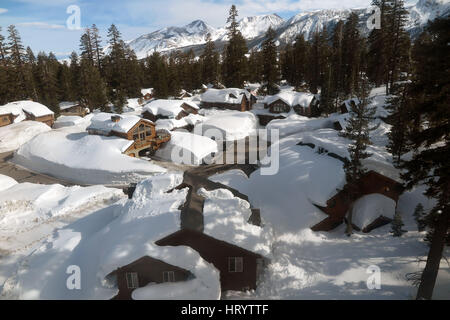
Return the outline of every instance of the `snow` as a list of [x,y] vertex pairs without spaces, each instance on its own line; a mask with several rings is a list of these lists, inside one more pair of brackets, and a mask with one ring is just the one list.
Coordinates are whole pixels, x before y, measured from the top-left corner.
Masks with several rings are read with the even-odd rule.
[[206,118],[202,116],[197,114],[189,114],[189,115],[178,120],[174,119],[159,119],[155,122],[156,126],[156,130],[164,129],[169,131],[173,130],[177,128],[182,128],[189,125],[195,125],[195,124],[203,122]]
[[295,114],[291,114],[285,119],[280,119],[272,120],[266,127],[267,130],[278,130],[280,138],[297,133],[310,131],[322,128],[331,128],[333,123],[330,119],[326,118],[310,118],[302,116]]
[[17,184],[18,182],[12,178],[8,176],[2,175],[0,173],[0,192],[9,188]]
[[75,106],[78,106],[79,104],[78,102],[74,102],[64,101],[65,102],[60,102],[59,105],[60,110],[65,110]]
[[210,138],[186,132],[178,131],[173,131],[171,134],[171,140],[166,143],[156,151],[155,155],[163,159],[179,163],[195,165],[199,165],[205,157],[218,152],[217,143]]
[[95,135],[90,135],[85,132],[76,132],[69,131],[55,130],[39,135],[20,147],[11,161],[26,168],[76,183],[85,184],[106,184],[117,185],[126,184],[152,174],[165,172],[165,169],[149,162],[122,154],[133,142],[125,139]]
[[271,240],[272,236],[269,228],[263,228],[254,225],[247,222],[251,215],[250,203],[233,195],[232,192],[226,189],[218,189],[210,191],[201,188],[197,193],[206,199],[204,205],[203,213],[204,219],[204,233],[219,240],[231,243],[237,246],[266,257],[270,257]]
[[394,218],[396,205],[395,201],[387,197],[380,194],[370,194],[362,197],[357,200],[354,204],[354,209],[352,219],[352,223],[359,227],[362,230],[381,216],[383,216],[392,219]]
[[0,127],[0,153],[6,152],[18,149],[21,146],[36,136],[42,133],[50,131],[51,129],[49,126],[43,123],[35,121],[22,121],[24,122],[14,123],[6,126]]
[[79,116],[61,116],[57,118],[53,126],[54,129],[56,129],[64,127],[73,126],[82,124],[87,121],[83,118]]
[[[109,274],[117,268],[128,264],[144,256],[148,256],[185,269],[193,273],[194,279],[179,284],[170,295],[166,284],[152,288],[150,284],[135,293],[134,298],[155,298],[155,289],[164,288],[166,295],[157,298],[184,299],[220,299],[220,289],[219,272],[213,266],[202,259],[198,253],[188,247],[157,246],[154,242],[179,229],[179,207],[185,200],[187,189],[165,192],[176,186],[182,179],[182,175],[169,174],[142,181],[139,185],[131,200],[122,200],[107,209],[101,210],[54,232],[39,248],[26,258],[26,264],[19,264],[16,274],[8,279],[2,292],[2,296],[24,299],[110,299],[116,295],[119,290]],[[67,290],[66,283],[67,275],[66,270],[69,265],[79,266],[82,271],[82,285],[80,290]],[[51,268],[52,272],[47,272]]]
[[195,125],[194,130],[194,134],[205,135],[219,135],[216,139],[216,141],[223,141],[240,140],[254,133],[257,127],[257,120],[254,114],[250,112],[231,111],[227,110],[225,111],[219,111],[209,114],[204,122]]
[[141,93],[143,97],[144,96],[147,94],[153,94],[153,90],[155,89],[152,88],[143,88],[145,89],[141,89]]
[[195,109],[198,109],[198,106],[194,103],[189,101],[183,100],[174,100],[158,99],[150,102],[143,108],[143,111],[147,111],[151,113],[156,116],[159,115],[174,118],[181,112],[184,110],[181,106],[185,103]]
[[[10,103],[4,106],[2,106],[8,108],[9,105],[15,105],[17,106],[28,113],[33,115],[36,117],[40,117],[54,114],[54,112],[52,111],[47,107],[39,103],[32,101],[26,100],[22,100],[24,101],[19,101]],[[0,109],[2,108],[1,106]]]
[[217,103],[240,104],[244,95],[249,99],[249,94],[247,90],[235,88],[219,89],[213,89],[211,88],[201,95],[201,102]]
[[[101,131],[107,134],[112,131],[115,131],[121,133],[128,133],[129,130],[140,121],[145,121],[151,123],[151,121],[143,119],[138,116],[134,115],[121,115],[101,112],[96,114],[92,117],[90,126],[86,129],[90,130],[89,129]],[[121,119],[117,122],[112,121],[111,117],[117,116]]]
[[309,107],[314,97],[314,94],[301,92],[289,91],[281,91],[281,92],[275,95],[271,96],[267,96],[264,101],[265,104],[270,104],[274,102],[274,101],[281,100],[291,107],[298,106],[304,107],[305,108]]

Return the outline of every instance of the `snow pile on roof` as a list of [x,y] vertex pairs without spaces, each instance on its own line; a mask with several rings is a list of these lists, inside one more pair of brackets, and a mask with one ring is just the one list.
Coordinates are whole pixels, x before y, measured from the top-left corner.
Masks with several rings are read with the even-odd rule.
[[33,101],[20,101],[16,102],[12,102],[18,104],[24,111],[36,117],[40,117],[54,114],[54,112],[44,105]]
[[14,123],[17,123],[26,119],[26,117],[23,111],[18,102],[14,103],[13,101],[13,103],[9,103],[0,107],[0,115],[6,115],[11,114],[17,118],[14,119]]
[[249,100],[250,94],[247,90],[243,89],[234,88],[220,89],[213,89],[211,88],[201,95],[201,102],[216,103],[239,104],[242,102],[242,97],[245,95]]
[[81,105],[77,102],[73,102],[65,101],[64,102],[60,102],[59,105],[60,110],[64,110],[68,109],[72,107],[78,106]]
[[189,114],[189,115],[178,120],[176,119],[159,119],[155,122],[156,128],[156,130],[164,129],[170,131],[177,128],[182,128],[189,125],[195,125],[195,124],[203,122],[206,118],[203,116],[196,114]]
[[56,129],[64,127],[73,126],[82,124],[87,121],[82,117],[78,116],[61,116],[57,118],[53,126],[54,129]]
[[281,100],[291,107],[300,106],[305,108],[309,107],[314,97],[314,94],[302,92],[290,91],[282,91],[275,95],[271,96],[267,96],[264,101],[265,104],[270,104],[278,100]]
[[155,155],[163,159],[179,163],[194,165],[200,165],[205,157],[209,156],[213,153],[218,153],[217,143],[210,138],[186,132],[178,131],[173,131],[171,134],[171,139],[156,151]]
[[133,142],[125,139],[95,135],[90,135],[85,132],[66,132],[59,129],[39,135],[22,146],[16,153],[12,161],[29,169],[77,183],[86,184],[124,184],[141,179],[145,176],[166,171],[165,169],[149,162],[122,154]]
[[194,132],[196,134],[209,136],[219,134],[219,136],[214,138],[217,141],[227,141],[244,139],[246,137],[254,133],[257,127],[257,121],[256,117],[253,113],[249,112],[231,111],[228,110],[224,111],[220,111],[210,114],[204,122],[195,125]]
[[353,214],[352,219],[352,223],[359,227],[360,229],[364,229],[378,218],[382,216],[392,219],[394,218],[396,205],[395,201],[383,195],[379,194],[370,194],[362,197],[357,200],[354,204]]
[[195,109],[198,109],[198,106],[194,103],[189,101],[183,100],[174,100],[158,99],[152,101],[145,105],[142,111],[147,111],[156,116],[159,115],[168,117],[173,118],[177,116],[177,115],[184,110],[181,106],[184,104],[186,104]]
[[342,105],[344,105],[347,111],[350,112],[352,109],[352,104],[358,105],[360,102],[358,98],[350,98],[352,99],[348,99],[343,102]]
[[292,114],[285,119],[280,119],[272,120],[266,127],[267,131],[273,129],[279,131],[279,136],[282,137],[296,133],[309,131],[316,130],[322,128],[332,128],[333,123],[330,119],[326,118],[310,118],[302,116],[296,114]]
[[219,240],[225,241],[255,253],[261,254],[263,256],[268,257],[271,252],[271,242],[272,236],[268,228],[263,228],[254,225],[247,222],[251,215],[250,203],[233,195],[232,192],[226,189],[219,189],[208,191],[202,188],[197,192],[206,199],[204,205],[203,213],[204,219],[204,233]]
[[7,189],[17,184],[18,182],[12,178],[8,176],[2,175],[0,173],[0,191],[6,190]]
[[141,93],[144,97],[146,94],[153,94],[153,90],[155,89],[151,88],[143,88],[145,89],[141,89]]
[[[220,289],[219,272],[210,264],[201,258],[199,254],[189,247],[156,246],[155,242],[179,229],[179,207],[185,200],[187,189],[165,192],[175,186],[182,180],[182,175],[168,174],[140,182],[131,200],[123,200],[107,210],[100,211],[55,232],[51,238],[27,258],[27,264],[19,266],[17,275],[18,281],[9,286],[19,299],[110,299],[118,293],[117,285],[111,277],[111,273],[118,268],[129,264],[144,256],[148,256],[190,271],[194,275],[194,279],[183,282],[177,282],[177,290],[164,296],[154,292],[159,288],[168,289],[167,285],[157,285],[153,289],[151,284],[136,291],[135,298],[203,299],[220,299]],[[79,266],[82,271],[82,285],[80,290],[67,290],[66,283],[67,275],[66,270],[69,265]],[[52,272],[47,272],[51,268]]]
[[[101,112],[94,115],[91,120],[91,123],[87,130],[95,130],[103,132],[107,134],[112,131],[122,133],[126,133],[135,125],[140,121],[145,121],[151,123],[151,121],[143,119],[135,115],[121,115]],[[111,121],[113,116],[120,117],[118,122]]]
[[25,122],[14,123],[10,125],[6,126],[0,127],[0,153],[15,150],[36,136],[42,133],[46,132],[51,131],[51,128],[47,125],[43,123],[35,121],[23,121]]

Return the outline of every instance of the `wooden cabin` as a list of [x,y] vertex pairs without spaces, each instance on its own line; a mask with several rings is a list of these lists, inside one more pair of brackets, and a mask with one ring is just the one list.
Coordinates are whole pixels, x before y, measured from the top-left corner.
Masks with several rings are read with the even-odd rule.
[[[369,171],[362,177],[358,183],[359,185],[359,193],[357,198],[370,194],[376,193],[381,194],[393,200],[397,203],[399,197],[403,191],[403,185],[392,179],[374,171]],[[322,211],[328,215],[328,217],[312,227],[312,231],[329,231],[340,225],[343,222],[347,212],[348,212],[350,203],[345,191],[341,190],[337,194],[327,201],[327,207],[319,207]],[[369,231],[382,225],[371,226],[371,227],[364,231]]]
[[304,116],[311,116],[311,106],[315,98],[313,94],[291,91],[285,91],[273,96],[266,96],[264,103],[264,107],[274,114],[289,113],[292,109],[298,114]]
[[267,105],[267,107],[271,113],[286,113],[290,112],[291,108],[291,106],[281,99],[278,99]]
[[89,109],[76,102],[63,102],[59,104],[60,112],[60,114],[66,116],[77,116],[84,117],[89,111]]
[[208,89],[201,97],[201,108],[213,108],[234,110],[241,111],[247,111],[251,110],[254,103],[256,103],[256,97],[251,98],[253,97],[247,90],[243,89]]
[[23,110],[26,117],[26,120],[36,121],[41,122],[46,124],[50,127],[52,127],[55,121],[54,115],[53,113],[45,115],[39,116],[37,116],[32,113],[25,110]]
[[252,289],[256,289],[259,276],[261,275],[266,264],[266,259],[260,255],[224,241],[216,239],[199,231],[188,229],[182,229],[156,242],[157,245],[164,246],[188,246],[198,252],[202,258],[215,266],[220,272],[220,281],[222,291],[232,290],[241,291]]
[[152,99],[153,97],[153,88],[149,88],[145,89],[141,89],[141,94],[144,101],[148,101]]
[[145,106],[143,111],[142,116],[145,119],[155,122],[159,119],[174,119],[179,120],[191,114],[198,114],[198,106],[191,102],[176,100],[171,100],[159,99],[151,102]]
[[162,144],[170,140],[171,137],[169,132],[165,130],[156,130],[154,123],[145,119],[142,119],[136,116],[123,116],[104,113],[100,113],[92,118],[91,124],[87,129],[88,133],[92,134],[108,136],[114,136],[128,140],[133,141],[126,149],[123,153],[133,157],[138,157],[143,155],[148,152],[153,152],[160,148]]
[[349,99],[344,101],[340,106],[340,111],[342,114],[349,113],[352,109],[354,107],[359,103],[359,100],[356,98],[352,98],[354,99]]
[[16,116],[11,113],[6,113],[8,114],[1,114],[0,117],[0,127],[8,125],[13,123]]
[[150,283],[154,283],[156,284],[168,282],[176,282],[185,281],[189,279],[193,276],[191,272],[182,268],[166,263],[165,262],[148,256],[144,256],[139,259],[108,274],[107,278],[115,278],[119,292],[113,299],[120,300],[132,300],[132,293],[136,288],[140,288],[146,286]]

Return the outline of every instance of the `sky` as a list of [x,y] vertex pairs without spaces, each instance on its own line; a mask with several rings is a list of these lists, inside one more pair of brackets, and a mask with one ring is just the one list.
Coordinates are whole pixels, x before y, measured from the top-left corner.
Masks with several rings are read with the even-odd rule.
[[[124,40],[130,40],[147,33],[169,26],[182,26],[194,20],[200,19],[215,27],[219,27],[225,24],[230,6],[234,3],[237,7],[240,18],[247,16],[276,13],[286,19],[300,12],[328,8],[350,8],[365,7],[371,4],[371,0],[226,0],[83,0],[1,0],[0,5],[0,25],[2,29],[1,33],[6,37],[6,30],[8,25],[13,24],[17,26],[25,46],[29,46],[36,52],[43,51],[48,52],[52,51],[59,59],[67,56],[74,50],[78,50],[80,36],[84,28],[95,23],[100,30],[105,42],[107,29],[113,22],[119,28]],[[80,30],[68,29],[67,21],[76,23],[76,19],[69,19],[75,12],[67,9],[74,5],[78,6],[80,14]]]

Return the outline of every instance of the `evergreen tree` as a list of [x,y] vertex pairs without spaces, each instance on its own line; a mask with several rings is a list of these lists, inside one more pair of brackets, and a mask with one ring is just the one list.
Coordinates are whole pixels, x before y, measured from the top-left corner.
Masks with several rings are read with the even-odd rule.
[[154,52],[151,56],[147,58],[148,60],[148,66],[151,75],[150,80],[150,85],[154,90],[154,96],[157,98],[167,98],[169,94],[168,82],[167,75],[167,65],[164,58],[158,52]]
[[298,90],[303,85],[306,80],[307,74],[307,68],[308,64],[307,59],[309,52],[309,44],[306,42],[303,34],[299,34],[295,39],[295,43],[293,47],[293,64],[290,66],[286,66],[293,71],[292,83]]
[[99,108],[102,112],[110,112],[110,109],[107,104],[107,100],[105,84],[102,79],[99,72],[98,68],[95,66],[87,59],[82,58],[80,62],[79,68],[80,80],[80,100],[82,104],[86,106],[92,111]]
[[415,220],[418,228],[418,231],[421,232],[425,230],[426,226],[425,214],[423,205],[420,202],[416,207],[413,214]]
[[[263,60],[262,53],[254,49],[251,49],[248,61],[249,70],[251,70],[251,72],[249,72],[248,79],[251,82],[260,82],[262,78],[263,68]],[[287,63],[283,61],[283,65],[287,64]],[[286,69],[288,69],[287,66]],[[286,76],[285,79],[287,79]]]
[[343,33],[343,43],[342,41],[343,51],[342,55],[343,59],[343,88],[345,96],[348,97],[354,96],[360,85],[358,82],[361,79],[360,74],[361,50],[362,40],[358,28],[358,17],[356,13],[352,12],[345,23]]
[[404,233],[408,232],[404,230],[401,228],[405,225],[404,224],[400,215],[397,211],[394,216],[394,219],[391,224],[391,233],[393,233],[393,236],[396,237],[401,237]]
[[265,86],[269,95],[273,95],[279,92],[278,84],[279,82],[279,70],[277,52],[277,48],[275,42],[276,33],[270,26],[265,35],[265,39],[262,45],[263,69],[262,77]]
[[206,43],[205,48],[200,58],[202,65],[202,82],[206,84],[210,83],[215,84],[218,82],[219,66],[219,56],[216,50],[214,42],[212,40],[211,35],[209,32],[206,37]]
[[350,116],[347,126],[341,136],[345,137],[353,141],[350,145],[348,149],[350,156],[350,160],[345,163],[344,167],[347,183],[345,189],[349,204],[349,215],[348,213],[346,233],[349,237],[352,233],[352,227],[353,205],[359,194],[360,185],[358,183],[362,176],[366,173],[366,169],[362,165],[361,160],[369,157],[370,153],[366,152],[366,148],[371,143],[369,133],[376,128],[370,126],[370,122],[374,119],[375,107],[369,107],[370,102],[369,95],[369,88],[367,79],[362,79],[360,87],[357,94],[359,102],[355,104],[349,112]]
[[223,65],[223,78],[224,82],[227,87],[242,87],[247,74],[247,62],[246,55],[248,51],[245,39],[244,38],[238,28],[238,24],[237,19],[238,13],[235,5],[232,5],[227,22],[229,24],[227,28],[229,41],[225,49]]
[[8,28],[8,51],[11,70],[10,75],[9,73],[11,90],[14,94],[14,99],[24,99],[28,98],[30,93],[27,90],[25,71],[25,51],[18,31],[14,25],[10,25]]
[[98,68],[101,74],[103,70],[102,65],[103,55],[103,51],[101,43],[101,37],[99,33],[99,31],[96,25],[97,24],[93,24],[91,28],[91,41],[95,64]]
[[438,201],[428,215],[433,217],[431,225],[433,229],[431,245],[425,268],[422,275],[417,297],[419,299],[431,299],[434,286],[438,271],[443,249],[449,234],[450,212],[450,157],[450,109],[448,105],[448,96],[450,85],[448,74],[450,63],[447,58],[450,54],[450,35],[448,31],[450,27],[450,17],[440,19],[435,19],[426,29],[425,33],[420,36],[414,45],[413,52],[413,65],[414,71],[410,93],[415,117],[415,124],[409,137],[414,151],[412,158],[404,163],[403,167],[407,171],[401,176],[407,183],[407,187],[411,188],[418,184],[425,184],[427,187],[425,195]]
[[344,27],[344,23],[341,19],[335,27],[334,32],[332,37],[331,60],[331,71],[329,76],[331,77],[331,85],[333,86],[333,90],[331,90],[330,95],[331,102],[334,106],[333,111],[335,111],[339,105],[345,98],[344,86],[343,67],[343,47]]

